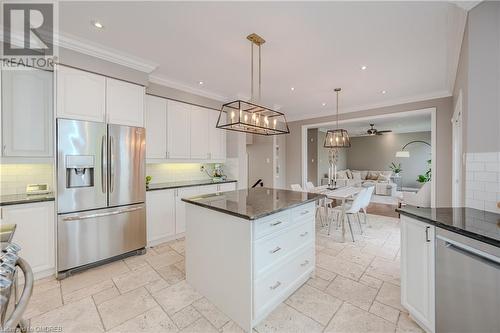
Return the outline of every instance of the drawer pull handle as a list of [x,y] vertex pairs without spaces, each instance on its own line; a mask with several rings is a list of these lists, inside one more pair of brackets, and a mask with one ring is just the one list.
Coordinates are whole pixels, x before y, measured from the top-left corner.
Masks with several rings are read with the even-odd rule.
[[282,221],[276,221],[276,222],[269,224],[272,226],[276,226],[282,223]]
[[299,235],[302,237],[304,237],[308,235],[308,232],[307,231],[301,234]]
[[272,254],[273,254],[281,250],[281,249],[279,246],[274,249],[269,252]]
[[282,282],[278,281],[274,284],[276,285],[270,286],[271,291],[272,290],[275,290],[277,288],[282,284],[280,283]]
[[301,265],[303,267],[309,264],[309,260],[305,260]]
[[309,211],[307,210],[302,212],[301,211],[301,215],[305,215],[309,213]]

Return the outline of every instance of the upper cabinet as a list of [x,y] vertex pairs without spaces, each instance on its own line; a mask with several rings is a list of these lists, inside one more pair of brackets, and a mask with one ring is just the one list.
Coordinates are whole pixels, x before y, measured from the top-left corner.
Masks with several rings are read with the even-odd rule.
[[57,76],[57,117],[82,120],[102,122],[105,122],[106,94],[106,78],[103,76],[72,68],[63,66],[57,66],[56,70]]
[[220,112],[205,108],[154,96],[146,95],[145,125],[146,129],[146,155],[148,159],[189,161],[190,160],[213,162],[226,160],[226,140],[225,131],[215,127]]
[[15,69],[2,70],[2,124],[1,128],[2,144],[2,157],[52,157],[53,142],[53,72],[27,67],[19,67]]
[[210,159],[209,144],[209,126],[207,126],[209,119],[209,113],[206,109],[196,106],[192,106],[191,109],[190,134],[190,143],[191,159]]
[[110,78],[106,78],[106,104],[107,122],[114,124],[131,126],[144,127],[144,87],[138,85],[115,79]]
[[168,100],[167,105],[167,159],[191,159],[190,144],[190,135],[191,105],[174,101]]
[[146,97],[145,124],[146,130],[146,158],[153,159],[165,159],[167,152],[167,99],[161,98],[155,96],[147,95]]
[[208,127],[209,133],[209,147],[210,158],[214,160],[222,160],[226,158],[226,131],[222,129],[216,128],[216,126],[220,112],[216,111],[209,111]]
[[108,122],[113,124],[144,127],[144,87],[139,85],[68,67],[59,65],[56,70],[57,74],[57,117],[64,118],[82,120],[101,122]]

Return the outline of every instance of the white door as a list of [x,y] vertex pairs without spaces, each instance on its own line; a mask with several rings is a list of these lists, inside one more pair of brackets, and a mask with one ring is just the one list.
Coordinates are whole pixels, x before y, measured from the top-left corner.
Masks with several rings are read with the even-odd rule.
[[25,67],[14,70],[7,70],[3,71],[2,113],[3,156],[42,157],[52,157],[53,137],[53,73],[47,71]]
[[463,207],[463,172],[462,168],[463,162],[463,139],[462,116],[462,91],[460,90],[453,116],[451,120],[452,124],[452,195],[452,207]]
[[103,122],[105,121],[106,93],[106,78],[103,76],[60,65],[56,67],[56,77],[57,89],[56,94],[57,98],[57,117],[63,118]]
[[176,196],[175,200],[176,204],[175,208],[176,234],[184,233],[186,226],[186,215],[185,211],[186,203],[181,200],[182,198],[186,198],[198,195],[199,193],[199,187],[188,187],[186,188],[180,188],[176,190]]
[[401,215],[401,303],[418,322],[426,327],[428,331],[434,332],[435,323],[434,268],[434,261],[435,227],[425,223]]
[[54,235],[55,215],[53,202],[41,202],[43,203],[26,204],[7,206],[1,207],[2,211],[2,224],[8,224],[12,223],[17,225],[13,240],[14,243],[20,245],[21,249],[19,255],[27,261],[37,277],[47,276],[55,273],[55,239]]
[[147,227],[147,240],[148,246],[152,246],[168,240],[175,235],[175,195],[174,197],[175,190],[165,190],[149,191],[146,193]]
[[144,127],[144,87],[138,85],[115,79],[110,78],[106,78],[106,111],[108,115],[108,122],[112,124],[141,127]]
[[209,118],[209,113],[207,109],[196,106],[192,106],[191,109],[190,134],[190,154],[192,159],[205,159],[205,160],[210,158],[209,147],[209,130],[208,126]]
[[226,157],[226,130],[216,128],[217,121],[219,116],[219,112],[210,110],[209,112],[208,129],[209,133],[210,155],[211,159],[218,160],[224,160]]
[[191,105],[169,100],[167,103],[167,159],[190,159],[190,121]]
[[146,133],[146,158],[155,159],[162,159],[166,158],[167,146],[167,99],[161,98],[155,96],[147,95],[146,98],[145,123]]

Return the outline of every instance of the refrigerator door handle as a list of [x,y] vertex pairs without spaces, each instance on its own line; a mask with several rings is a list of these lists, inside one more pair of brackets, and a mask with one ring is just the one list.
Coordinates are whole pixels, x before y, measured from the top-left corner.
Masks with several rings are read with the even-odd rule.
[[114,144],[114,140],[112,136],[110,136],[109,139],[110,140],[109,147],[109,151],[110,159],[109,157],[110,171],[110,178],[109,185],[110,183],[109,190],[111,194],[114,190],[114,180],[115,172],[114,167],[115,169],[114,157],[115,159],[113,146]]
[[109,212],[104,213],[88,214],[90,215],[72,216],[64,218],[63,217],[63,221],[75,221],[80,220],[97,218],[102,217],[115,215],[127,213],[140,210],[144,208],[145,207],[134,207],[132,208],[131,208],[120,210]]
[[106,143],[106,136],[104,135],[102,136],[101,147],[101,188],[103,193],[106,193],[107,177],[107,172],[106,168],[107,166],[105,153]]

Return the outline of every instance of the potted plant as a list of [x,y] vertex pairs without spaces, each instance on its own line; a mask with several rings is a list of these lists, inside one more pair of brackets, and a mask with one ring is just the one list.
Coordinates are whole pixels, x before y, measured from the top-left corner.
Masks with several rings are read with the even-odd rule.
[[152,177],[150,176],[146,176],[145,181],[146,179],[146,188],[149,188],[149,185],[152,179]]
[[423,184],[431,180],[431,160],[427,160],[428,168],[428,169],[424,174],[418,175],[417,179],[417,183],[418,182]]
[[397,163],[393,162],[389,165],[390,170],[394,173],[396,177],[398,177],[402,171],[403,171],[401,167],[401,163],[395,164]]

